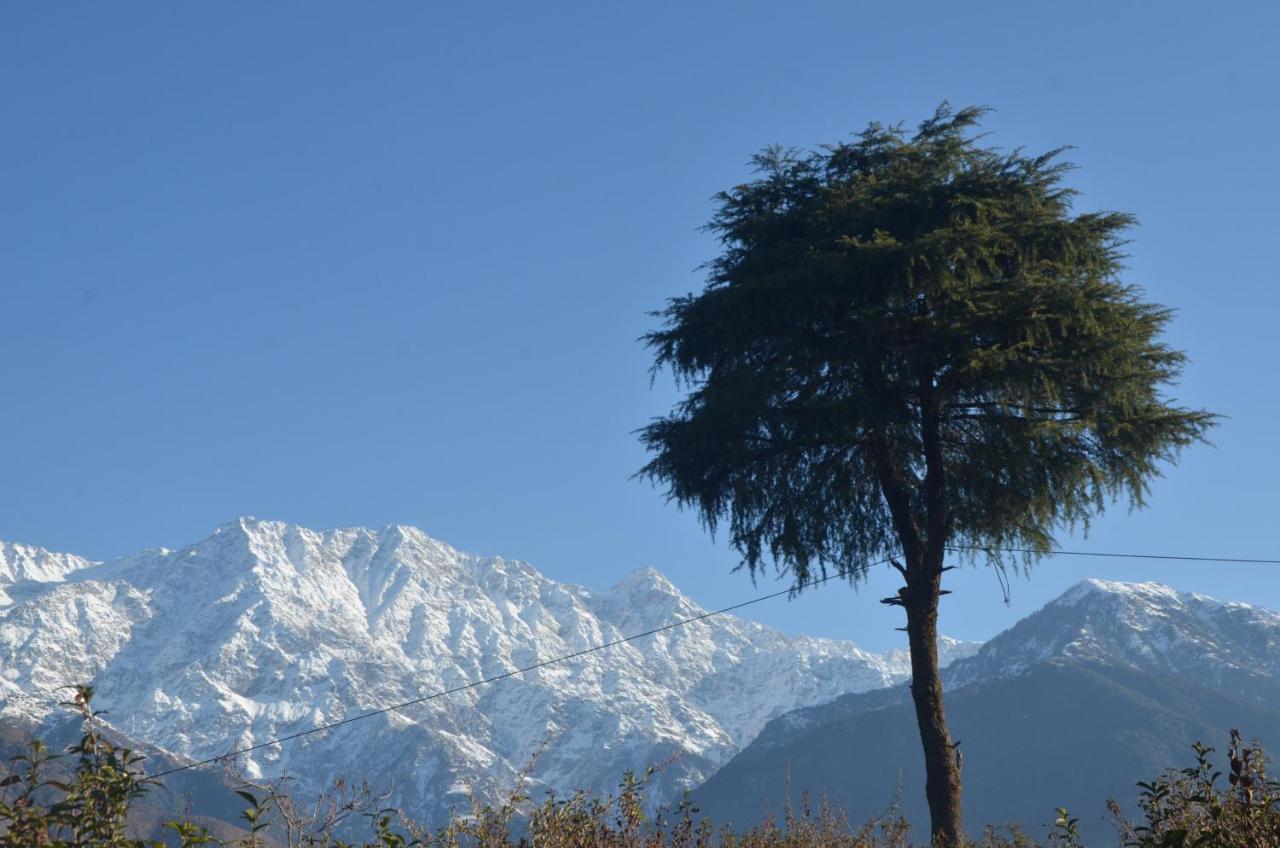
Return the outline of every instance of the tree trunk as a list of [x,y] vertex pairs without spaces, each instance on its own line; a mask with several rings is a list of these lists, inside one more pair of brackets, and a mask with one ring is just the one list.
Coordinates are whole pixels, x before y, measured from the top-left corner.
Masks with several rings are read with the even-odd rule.
[[912,673],[911,691],[925,759],[926,795],[930,812],[932,844],[935,848],[959,848],[962,844],[963,832],[960,765],[947,723],[938,663],[937,627],[940,573],[923,580],[924,585],[908,588],[903,597],[907,617]]

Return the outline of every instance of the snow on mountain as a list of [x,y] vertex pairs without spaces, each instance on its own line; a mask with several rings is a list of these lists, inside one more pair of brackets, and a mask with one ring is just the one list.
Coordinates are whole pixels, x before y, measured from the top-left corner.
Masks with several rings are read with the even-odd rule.
[[977,681],[1014,676],[1050,658],[1088,660],[1183,677],[1203,683],[1224,681],[1240,675],[1274,680],[1280,677],[1280,613],[1248,604],[1218,601],[1203,595],[1181,592],[1157,583],[1124,583],[1093,579],[1079,583],[1052,602],[983,645],[972,657],[955,662],[943,676],[948,686],[953,688]]
[[73,571],[93,565],[90,561],[68,554],[55,553],[36,547],[0,541],[0,605],[12,602],[4,593],[9,586],[26,581],[49,582],[61,580]]
[[[7,543],[0,551],[0,716],[47,720],[65,684],[93,680],[112,724],[123,734],[181,757],[203,759],[414,698],[420,703],[244,756],[241,765],[250,776],[293,775],[299,793],[319,791],[334,777],[397,779],[394,801],[428,820],[504,795],[532,759],[532,790],[612,789],[623,772],[676,758],[653,785],[659,801],[704,778],[753,738],[766,722],[788,710],[899,682],[907,676],[906,656],[866,653],[846,641],[792,637],[735,616],[717,616],[595,653],[439,698],[433,694],[703,613],[656,570],[637,571],[603,594],[550,580],[526,563],[464,554],[409,527],[315,531],[282,523],[240,519],[181,551],[154,550],[104,564]],[[972,647],[956,643],[949,652],[963,655]]]

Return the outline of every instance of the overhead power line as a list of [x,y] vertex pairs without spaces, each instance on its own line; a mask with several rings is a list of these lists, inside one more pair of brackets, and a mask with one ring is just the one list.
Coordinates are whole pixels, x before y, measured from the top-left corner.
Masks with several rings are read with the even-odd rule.
[[[1047,553],[1046,556],[1067,556],[1180,561],[1211,563],[1239,564],[1280,565],[1280,559],[1242,558],[1224,557],[1126,553],[1085,551],[1054,550]],[[977,546],[948,546],[949,551],[970,551],[1004,553],[1036,554],[1041,552],[1028,548],[1004,548],[994,549]]]
[[[327,731],[362,720],[404,709],[590,654],[740,609],[758,603],[794,593],[799,588],[807,589],[835,579],[848,576],[848,570],[827,574],[809,581],[801,587],[791,587],[637,633],[499,674],[389,706],[368,711],[249,746],[231,750],[225,754],[171,768],[149,777],[157,779],[198,767],[217,764],[241,755]],[[1241,558],[1060,550],[1048,552],[1047,556],[1069,556],[1250,564],[1280,565],[1280,559]],[[985,548],[974,546],[948,546],[949,551],[974,551],[998,553],[1040,554],[1037,550],[1022,548]],[[892,556],[866,565],[867,569],[888,563]]]

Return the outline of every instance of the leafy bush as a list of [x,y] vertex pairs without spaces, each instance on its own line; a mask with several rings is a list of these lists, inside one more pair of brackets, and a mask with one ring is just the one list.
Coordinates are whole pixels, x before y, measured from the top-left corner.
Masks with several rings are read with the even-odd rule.
[[1238,730],[1232,729],[1227,757],[1227,786],[1221,784],[1222,773],[1215,768],[1209,756],[1215,750],[1198,742],[1193,746],[1196,757],[1195,765],[1176,771],[1170,771],[1148,783],[1140,783],[1140,805],[1145,822],[1136,825],[1125,820],[1111,802],[1125,845],[1131,848],[1191,848],[1195,846],[1212,846],[1216,848],[1261,848],[1280,845],[1280,783],[1267,776],[1265,758],[1260,744],[1245,745]]
[[75,687],[74,699],[62,704],[79,711],[84,720],[84,734],[67,752],[77,758],[74,775],[68,782],[48,777],[48,766],[56,757],[39,741],[30,742],[29,751],[13,759],[14,770],[0,782],[6,793],[0,799],[0,844],[8,848],[42,848],[46,846],[134,846],[125,836],[130,805],[145,792],[148,782],[141,772],[142,755],[114,745],[101,734],[97,718],[102,713],[91,710],[92,686]]

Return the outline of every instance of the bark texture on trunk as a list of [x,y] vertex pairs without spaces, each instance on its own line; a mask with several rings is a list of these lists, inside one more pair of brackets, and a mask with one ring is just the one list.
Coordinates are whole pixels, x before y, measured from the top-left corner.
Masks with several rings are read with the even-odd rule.
[[[937,620],[949,525],[946,491],[946,466],[940,432],[942,403],[936,388],[936,375],[928,373],[920,381],[920,433],[925,462],[924,479],[905,471],[884,433],[875,434],[867,444],[893,524],[900,541],[905,564],[893,562],[906,584],[897,595],[881,602],[901,606],[906,611],[912,671],[911,690],[925,759],[926,795],[930,812],[932,848],[963,848],[962,788],[959,759],[947,723],[938,664]],[[912,490],[922,495],[923,509],[913,503]]]
[[911,691],[925,759],[926,795],[930,812],[932,845],[936,848],[959,848],[963,843],[963,824],[959,759],[947,723],[938,664],[937,627],[940,574],[936,574],[904,593],[912,671]]

